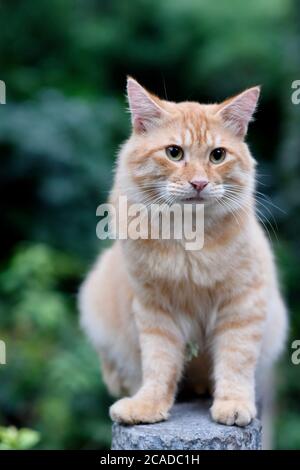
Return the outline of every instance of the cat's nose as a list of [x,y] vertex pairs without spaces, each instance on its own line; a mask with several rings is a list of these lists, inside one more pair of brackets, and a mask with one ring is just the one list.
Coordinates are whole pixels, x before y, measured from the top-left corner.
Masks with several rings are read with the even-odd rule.
[[208,185],[208,181],[206,180],[194,180],[190,181],[190,183],[193,187],[195,189],[200,192],[201,191]]

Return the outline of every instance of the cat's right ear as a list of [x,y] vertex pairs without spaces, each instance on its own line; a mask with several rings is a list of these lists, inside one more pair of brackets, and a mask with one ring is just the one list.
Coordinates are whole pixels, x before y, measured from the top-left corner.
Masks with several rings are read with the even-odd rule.
[[219,105],[220,109],[219,108],[218,114],[221,116],[225,126],[229,128],[233,133],[239,137],[244,138],[246,134],[249,123],[250,122],[255,111],[260,93],[260,87],[256,86],[246,90],[232,98],[229,99]]
[[159,125],[164,113],[164,111],[160,105],[160,99],[151,94],[136,81],[132,78],[128,76],[127,83],[127,95],[133,129],[138,133],[143,133]]

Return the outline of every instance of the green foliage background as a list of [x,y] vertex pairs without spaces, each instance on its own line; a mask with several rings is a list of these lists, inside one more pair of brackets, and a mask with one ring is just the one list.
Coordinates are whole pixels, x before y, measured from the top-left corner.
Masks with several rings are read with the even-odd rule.
[[290,339],[277,374],[278,394],[275,428],[275,444],[277,448],[300,448],[299,368],[291,364],[291,340],[300,338],[299,251],[300,107],[291,104],[291,82],[300,78],[300,4],[295,0],[258,0],[250,2],[231,0],[216,2],[209,0],[38,0],[2,0],[0,4],[0,77],[7,85],[7,104],[0,107],[0,198],[2,222],[0,293],[0,338],[7,343],[7,366],[0,366],[0,425],[34,429],[39,435],[11,428],[0,431],[0,448],[21,448],[36,445],[41,448],[108,448],[110,440],[110,424],[106,413],[111,400],[107,394],[99,373],[97,358],[80,331],[76,303],[78,286],[94,257],[104,246],[95,236],[97,205],[105,200],[112,181],[112,168],[118,146],[128,133],[129,123],[124,96],[125,76],[131,74],[156,93],[174,100],[212,101],[224,98],[254,84],[262,84],[262,98],[256,122],[250,129],[249,142],[259,164],[259,190],[268,195],[284,212],[265,202],[261,209],[264,216],[277,221],[276,238],[268,225],[277,254],[291,318]]

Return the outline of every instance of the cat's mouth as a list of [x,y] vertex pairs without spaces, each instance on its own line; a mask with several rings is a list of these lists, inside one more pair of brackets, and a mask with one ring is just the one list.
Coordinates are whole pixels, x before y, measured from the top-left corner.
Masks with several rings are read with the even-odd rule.
[[199,194],[197,195],[181,198],[180,201],[183,204],[202,204],[208,206],[210,206],[215,203],[215,202],[217,198],[213,195],[203,195]]
[[195,203],[199,202],[203,202],[207,201],[207,197],[204,197],[199,194],[199,195],[188,197],[183,198],[181,201],[184,202],[195,202]]
[[195,197],[191,197],[183,199],[184,202],[198,202],[206,200],[204,198],[200,196],[195,196],[197,197],[193,196]]

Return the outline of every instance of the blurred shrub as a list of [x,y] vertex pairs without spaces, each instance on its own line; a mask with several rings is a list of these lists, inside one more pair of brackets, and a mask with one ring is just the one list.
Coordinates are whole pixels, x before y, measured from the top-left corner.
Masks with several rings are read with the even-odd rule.
[[13,239],[36,239],[53,244],[68,251],[83,255],[97,251],[97,239],[93,227],[96,227],[96,208],[107,196],[111,185],[112,173],[112,160],[116,149],[115,142],[122,139],[125,134],[126,115],[119,112],[121,106],[117,99],[110,98],[103,99],[99,102],[88,103],[79,98],[68,98],[56,91],[47,91],[39,95],[34,99],[21,104],[8,104],[0,108],[0,151],[3,155],[0,176],[0,192],[3,217],[3,236],[10,247]]
[[163,92],[162,72],[174,98],[181,97],[181,90],[217,98],[254,83],[266,83],[276,91],[280,88],[290,64],[284,60],[287,45],[292,37],[295,17],[291,16],[293,4],[292,0],[261,0],[257,2],[244,2],[233,0],[215,3],[208,0],[135,0],[128,2],[100,0],[38,0],[16,1],[3,0],[0,7],[1,40],[0,45],[1,71],[12,93],[18,97],[30,96],[43,87],[56,87],[73,95],[79,94],[89,97],[107,90],[120,90],[128,73],[136,74],[147,84],[157,84]]
[[83,273],[83,266],[76,259],[43,245],[24,245],[18,249],[0,276],[0,291],[1,305],[0,326],[1,336],[7,343],[7,365],[1,367],[0,410],[0,421],[17,425],[23,424],[40,431],[42,448],[80,448],[84,446],[100,448],[109,444],[110,434],[110,426],[107,415],[109,400],[100,377],[97,358],[85,341],[79,330],[78,323],[74,282]]

